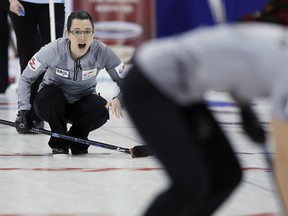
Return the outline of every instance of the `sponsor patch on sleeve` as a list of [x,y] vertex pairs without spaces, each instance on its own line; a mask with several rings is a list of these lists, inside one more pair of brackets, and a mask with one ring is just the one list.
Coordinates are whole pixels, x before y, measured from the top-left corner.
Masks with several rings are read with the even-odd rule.
[[120,78],[124,78],[127,74],[127,71],[124,63],[122,62],[116,67],[115,68],[115,69],[117,73]]
[[29,68],[33,71],[36,71],[41,65],[41,64],[37,59],[35,56],[35,54],[30,60],[28,63]]

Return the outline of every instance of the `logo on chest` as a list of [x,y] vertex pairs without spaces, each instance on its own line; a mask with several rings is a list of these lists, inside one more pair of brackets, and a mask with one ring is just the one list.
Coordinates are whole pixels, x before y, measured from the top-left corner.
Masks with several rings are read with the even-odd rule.
[[67,78],[68,78],[69,74],[69,72],[58,68],[56,70],[56,74],[62,77]]
[[94,69],[83,71],[82,72],[82,80],[86,80],[96,76],[97,72],[97,70],[95,67]]

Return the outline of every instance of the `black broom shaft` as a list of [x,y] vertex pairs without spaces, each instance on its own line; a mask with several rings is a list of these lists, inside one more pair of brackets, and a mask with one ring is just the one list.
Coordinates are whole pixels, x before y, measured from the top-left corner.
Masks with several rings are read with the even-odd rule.
[[[89,145],[91,145],[107,149],[114,150],[125,153],[130,154],[131,154],[129,149],[118,146],[113,145],[101,142],[91,140],[87,140],[74,137],[57,133],[52,132],[44,129],[31,128],[29,131],[33,133],[48,135],[56,138],[63,139],[79,143]],[[15,127],[15,123],[6,120],[0,119],[0,124]]]

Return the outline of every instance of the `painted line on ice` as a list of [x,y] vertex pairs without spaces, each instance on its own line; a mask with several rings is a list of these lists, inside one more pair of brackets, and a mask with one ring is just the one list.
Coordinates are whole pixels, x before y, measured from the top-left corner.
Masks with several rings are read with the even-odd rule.
[[[98,172],[117,171],[122,171],[120,170],[129,171],[153,171],[164,170],[163,168],[159,167],[154,167],[126,168],[116,168],[112,167],[102,168],[82,168],[68,167],[48,168],[29,168],[9,167],[2,167],[1,169],[0,167],[0,171],[46,171],[51,172],[49,171],[56,172],[64,172],[68,171],[75,172],[73,171],[82,172]],[[241,169],[244,171],[259,171],[270,172],[271,170],[267,168],[249,167],[245,167]]]
[[246,216],[280,216],[280,214],[276,213],[261,213],[257,214],[245,215]]
[[124,170],[131,171],[152,171],[165,170],[162,168],[157,168],[159,167],[153,168],[148,167],[138,168],[94,168],[96,169],[90,168],[70,168],[72,167],[64,168],[21,168],[11,167],[7,167],[5,168],[0,168],[0,171],[39,171],[58,172],[76,172],[99,172],[116,171],[120,171]]

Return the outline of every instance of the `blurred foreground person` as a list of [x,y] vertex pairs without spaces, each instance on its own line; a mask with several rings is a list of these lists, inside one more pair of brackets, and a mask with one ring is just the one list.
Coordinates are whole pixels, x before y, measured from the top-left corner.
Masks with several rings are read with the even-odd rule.
[[171,186],[156,198],[144,216],[202,216],[211,215],[229,196],[240,183],[242,175],[240,165],[228,140],[205,103],[204,96],[207,91],[212,90],[230,93],[231,96],[239,106],[245,131],[256,142],[264,144],[266,134],[249,104],[258,97],[266,97],[270,100],[273,107],[271,114],[275,133],[276,143],[275,173],[284,205],[288,207],[288,134],[288,48],[287,29],[277,25],[250,22],[252,23],[224,25],[199,29],[176,36],[147,42],[139,48],[134,58],[134,64],[126,77],[122,90],[128,111],[140,134],[153,151],[165,168],[171,180]]

